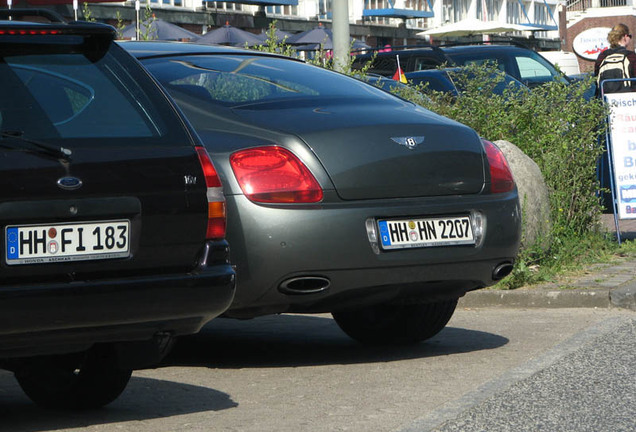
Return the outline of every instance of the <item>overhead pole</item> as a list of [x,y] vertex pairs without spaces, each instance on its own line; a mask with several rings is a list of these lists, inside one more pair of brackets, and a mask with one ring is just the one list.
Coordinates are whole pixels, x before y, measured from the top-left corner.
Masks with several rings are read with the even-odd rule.
[[335,70],[342,72],[346,72],[349,67],[350,43],[349,15],[348,8],[348,4],[349,0],[333,0],[332,22],[333,24],[332,32],[333,36],[333,52],[334,66]]

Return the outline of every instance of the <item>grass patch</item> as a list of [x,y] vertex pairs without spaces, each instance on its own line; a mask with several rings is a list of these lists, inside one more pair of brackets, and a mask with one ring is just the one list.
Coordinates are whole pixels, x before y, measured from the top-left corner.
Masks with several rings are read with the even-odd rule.
[[[522,251],[513,272],[492,288],[507,290],[549,282],[558,283],[560,289],[574,289],[570,282],[564,282],[570,277],[579,277],[591,267],[597,264],[608,264],[617,263],[628,257],[636,257],[636,241],[625,241],[619,246],[612,234],[596,233],[588,233],[590,234],[567,238],[558,249],[558,253],[548,254],[532,255],[531,251]],[[594,282],[602,282],[604,278]]]

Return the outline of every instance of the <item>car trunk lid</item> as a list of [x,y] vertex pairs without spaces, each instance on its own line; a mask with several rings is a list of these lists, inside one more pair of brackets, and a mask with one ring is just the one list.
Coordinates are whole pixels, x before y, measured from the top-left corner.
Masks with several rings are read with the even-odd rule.
[[308,102],[295,101],[286,105],[262,104],[241,107],[233,111],[248,118],[250,122],[277,128],[288,133],[292,133],[302,138],[315,154],[327,171],[340,197],[347,200],[474,194],[481,192],[485,182],[485,157],[480,138],[473,130],[465,126],[422,109],[414,110],[410,103],[398,100],[372,104],[367,100],[342,100],[333,99],[317,102]]

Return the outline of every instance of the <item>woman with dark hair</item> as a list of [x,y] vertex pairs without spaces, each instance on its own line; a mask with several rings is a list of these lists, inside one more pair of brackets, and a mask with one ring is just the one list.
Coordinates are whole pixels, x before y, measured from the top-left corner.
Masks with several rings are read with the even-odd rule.
[[[617,24],[611,30],[608,35],[608,41],[610,44],[610,48],[600,53],[595,63],[594,74],[597,78],[598,92],[600,95],[600,82],[606,79],[636,78],[636,53],[626,48],[632,39],[632,35],[625,24]],[[624,81],[625,82],[616,81],[612,82],[607,82],[603,85],[604,93],[608,93],[630,91],[636,90],[636,82]]]

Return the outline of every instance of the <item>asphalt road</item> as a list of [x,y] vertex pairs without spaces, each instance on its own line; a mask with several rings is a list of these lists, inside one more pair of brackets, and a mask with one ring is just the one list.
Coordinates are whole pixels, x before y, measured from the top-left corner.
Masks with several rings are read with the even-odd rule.
[[10,374],[0,371],[0,431],[174,432],[179,431],[359,431],[555,431],[609,431],[636,430],[636,401],[633,369],[636,358],[635,312],[616,309],[546,309],[482,308],[458,310],[447,328],[430,341],[409,348],[366,347],[349,340],[327,315],[310,316],[288,315],[267,317],[250,321],[215,320],[200,334],[183,340],[160,369],[137,371],[123,395],[106,409],[81,413],[45,411],[35,406],[24,396]]

